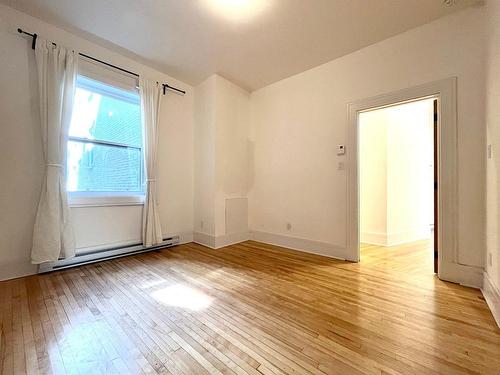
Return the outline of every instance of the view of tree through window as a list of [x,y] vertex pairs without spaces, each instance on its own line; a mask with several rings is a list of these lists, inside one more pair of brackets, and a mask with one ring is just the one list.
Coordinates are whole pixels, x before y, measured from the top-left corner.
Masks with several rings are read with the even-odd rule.
[[79,75],[74,101],[73,113],[69,133],[67,175],[67,189],[71,192],[142,192],[142,132],[140,114],[140,101],[137,93],[133,93],[89,79]]

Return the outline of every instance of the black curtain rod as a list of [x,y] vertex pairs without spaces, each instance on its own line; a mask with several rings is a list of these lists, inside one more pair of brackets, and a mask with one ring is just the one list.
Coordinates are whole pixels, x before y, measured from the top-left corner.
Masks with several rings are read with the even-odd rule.
[[[121,68],[117,66],[98,59],[83,53],[79,53],[79,55],[91,60],[95,61],[118,70],[134,76],[139,77],[137,73]],[[37,37],[37,33],[29,33],[25,31],[20,28],[16,29],[20,34],[24,34],[32,37],[32,49],[35,49]],[[176,88],[165,83],[162,84],[163,88],[163,93],[165,96],[167,88],[168,89],[182,94],[186,94],[186,91]],[[56,45],[55,42],[51,44]]]

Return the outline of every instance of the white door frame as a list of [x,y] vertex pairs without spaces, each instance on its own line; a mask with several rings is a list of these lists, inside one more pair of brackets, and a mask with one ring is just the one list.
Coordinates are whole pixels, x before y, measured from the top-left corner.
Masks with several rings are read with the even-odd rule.
[[348,105],[348,160],[349,164],[348,173],[348,209],[347,248],[350,261],[360,262],[359,195],[358,128],[358,114],[364,111],[407,101],[412,101],[427,97],[438,97],[438,129],[438,211],[438,276],[443,279],[466,284],[475,284],[475,280],[463,279],[461,267],[468,267],[458,264],[458,200],[457,125],[457,79],[453,77],[398,91],[354,102]]

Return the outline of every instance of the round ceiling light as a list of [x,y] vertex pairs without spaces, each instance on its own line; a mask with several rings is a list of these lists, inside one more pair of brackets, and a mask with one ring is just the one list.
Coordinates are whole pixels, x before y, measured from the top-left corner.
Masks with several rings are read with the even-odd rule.
[[241,21],[245,21],[254,17],[269,7],[271,0],[204,0],[207,6],[215,13],[227,19],[238,22]]

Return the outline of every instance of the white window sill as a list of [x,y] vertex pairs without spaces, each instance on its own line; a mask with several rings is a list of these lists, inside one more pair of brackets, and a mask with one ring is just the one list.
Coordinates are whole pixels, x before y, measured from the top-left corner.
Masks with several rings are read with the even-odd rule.
[[112,193],[89,193],[85,192],[71,193],[68,193],[68,202],[70,207],[91,207],[114,206],[124,206],[143,205],[145,198],[144,194]]

